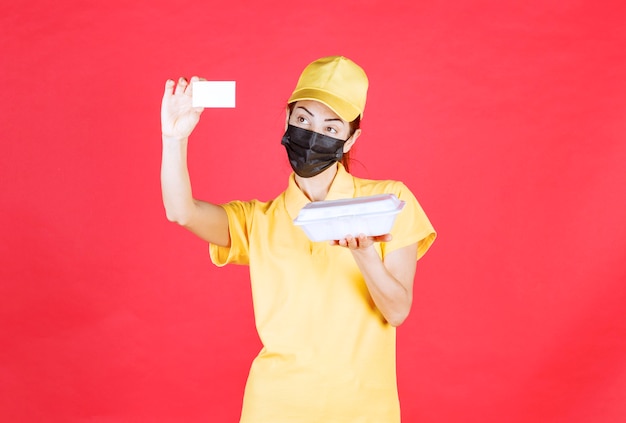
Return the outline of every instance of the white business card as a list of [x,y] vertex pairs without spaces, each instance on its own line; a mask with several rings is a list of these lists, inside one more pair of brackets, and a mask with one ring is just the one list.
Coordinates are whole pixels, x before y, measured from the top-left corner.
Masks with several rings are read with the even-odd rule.
[[195,81],[192,86],[192,107],[217,108],[234,108],[236,103],[236,81]]

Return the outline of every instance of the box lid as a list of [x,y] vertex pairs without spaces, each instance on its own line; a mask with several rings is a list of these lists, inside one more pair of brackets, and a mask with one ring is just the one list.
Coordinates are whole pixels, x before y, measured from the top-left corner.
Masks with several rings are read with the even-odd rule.
[[404,207],[405,202],[400,200],[393,194],[379,194],[377,195],[360,197],[345,199],[318,201],[309,203],[302,208],[294,223],[298,224],[313,221],[341,217],[358,216],[368,216],[374,214],[393,213],[398,212]]

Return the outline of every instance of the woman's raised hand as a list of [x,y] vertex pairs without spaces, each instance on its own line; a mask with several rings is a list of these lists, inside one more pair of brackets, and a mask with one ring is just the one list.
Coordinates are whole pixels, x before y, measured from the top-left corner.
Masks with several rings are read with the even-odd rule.
[[189,82],[182,76],[177,82],[171,79],[166,81],[165,90],[162,101],[161,112],[161,116],[162,136],[168,138],[183,139],[189,136],[199,121],[203,108],[192,106],[192,83],[200,79],[194,75]]

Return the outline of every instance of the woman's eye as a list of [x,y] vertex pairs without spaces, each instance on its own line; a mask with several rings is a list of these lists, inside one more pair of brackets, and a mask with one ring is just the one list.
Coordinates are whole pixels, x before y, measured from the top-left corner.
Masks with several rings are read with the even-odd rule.
[[336,129],[332,127],[328,127],[327,130],[329,132],[333,134],[336,134],[337,132],[337,130]]
[[301,116],[297,117],[298,124],[299,123],[307,123],[307,119],[304,117]]

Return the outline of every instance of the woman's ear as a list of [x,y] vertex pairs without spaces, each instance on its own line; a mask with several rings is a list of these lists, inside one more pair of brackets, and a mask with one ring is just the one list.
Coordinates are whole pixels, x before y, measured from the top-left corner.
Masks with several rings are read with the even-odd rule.
[[285,123],[285,131],[287,130],[289,122],[290,114],[290,112],[289,103],[286,107],[285,114],[286,112]]
[[360,128],[355,130],[355,131],[352,135],[345,143],[343,147],[343,153],[347,153],[352,147],[355,143],[361,133],[361,129]]

